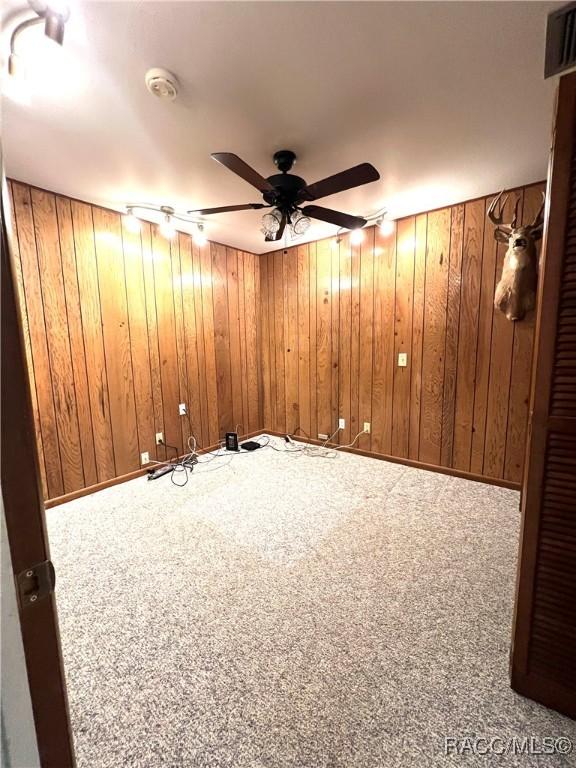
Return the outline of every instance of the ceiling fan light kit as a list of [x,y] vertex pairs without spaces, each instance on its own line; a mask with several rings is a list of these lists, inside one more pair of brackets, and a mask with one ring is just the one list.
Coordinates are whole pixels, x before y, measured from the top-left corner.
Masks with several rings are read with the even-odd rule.
[[176,235],[175,220],[194,225],[193,240],[198,245],[204,245],[208,242],[204,232],[204,226],[203,222],[199,220],[197,216],[193,217],[177,213],[173,207],[165,205],[158,206],[147,204],[131,203],[126,205],[126,212],[124,215],[125,224],[129,231],[136,232],[140,231],[141,227],[141,221],[134,211],[138,210],[151,211],[161,215],[159,226],[160,231],[166,238],[171,239]]

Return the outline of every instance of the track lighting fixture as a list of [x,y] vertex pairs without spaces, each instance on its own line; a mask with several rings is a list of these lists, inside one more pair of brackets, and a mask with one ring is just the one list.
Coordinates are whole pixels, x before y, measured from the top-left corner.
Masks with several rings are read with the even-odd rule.
[[8,60],[8,73],[12,76],[19,74],[21,69],[19,58],[16,52],[16,42],[19,35],[27,29],[43,22],[45,35],[59,45],[63,45],[65,26],[70,14],[69,8],[65,5],[54,2],[48,3],[41,0],[29,0],[29,5],[36,15],[23,21],[15,27],[10,38],[10,52]]
[[136,210],[151,211],[162,215],[159,224],[159,230],[164,237],[171,239],[176,235],[175,221],[180,221],[194,225],[193,240],[198,245],[204,245],[208,242],[204,232],[204,224],[196,218],[189,217],[176,212],[174,208],[166,205],[158,206],[146,204],[132,203],[126,205],[125,221],[128,228],[132,231],[138,231],[140,228],[140,219],[135,215]]

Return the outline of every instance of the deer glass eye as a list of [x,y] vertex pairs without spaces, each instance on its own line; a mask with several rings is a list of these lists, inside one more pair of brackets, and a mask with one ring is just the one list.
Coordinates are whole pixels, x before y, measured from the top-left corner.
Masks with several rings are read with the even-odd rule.
[[516,238],[514,241],[514,247],[517,248],[525,248],[527,244],[527,240],[524,238]]

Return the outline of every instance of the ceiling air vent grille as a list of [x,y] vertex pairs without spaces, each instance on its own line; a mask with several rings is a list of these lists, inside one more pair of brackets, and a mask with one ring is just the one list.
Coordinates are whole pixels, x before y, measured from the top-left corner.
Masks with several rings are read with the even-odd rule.
[[548,16],[545,62],[545,78],[549,77],[576,66],[576,2],[572,2]]

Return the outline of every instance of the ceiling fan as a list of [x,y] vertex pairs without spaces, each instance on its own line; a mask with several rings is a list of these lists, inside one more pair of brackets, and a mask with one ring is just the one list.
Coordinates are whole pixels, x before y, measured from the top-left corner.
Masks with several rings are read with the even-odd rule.
[[287,225],[294,235],[301,235],[308,229],[311,217],[347,229],[354,229],[362,227],[367,223],[367,219],[315,205],[302,205],[335,193],[360,186],[380,179],[378,171],[369,163],[363,163],[309,185],[303,178],[289,173],[296,159],[295,153],[289,150],[279,150],[273,156],[274,162],[280,172],[267,178],[263,177],[235,154],[226,152],[213,153],[211,157],[242,178],[261,192],[265,202],[202,209],[187,212],[191,214],[204,215],[254,209],[273,208],[273,211],[264,215],[262,221],[266,241],[276,241],[281,240]]

